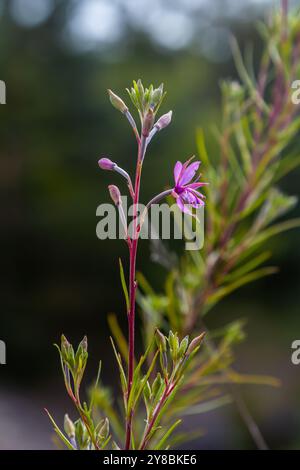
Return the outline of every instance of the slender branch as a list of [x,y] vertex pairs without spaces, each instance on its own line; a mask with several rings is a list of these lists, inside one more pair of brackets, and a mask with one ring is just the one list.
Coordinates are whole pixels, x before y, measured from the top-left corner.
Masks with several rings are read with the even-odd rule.
[[133,117],[129,111],[128,109],[125,113],[125,115],[129,122],[134,132],[138,145],[140,144],[140,138],[139,134],[135,121]]
[[151,433],[154,427],[161,410],[169,396],[173,390],[176,384],[172,383],[170,384],[166,384],[166,387],[164,392],[160,400],[155,409],[152,417],[145,429],[145,431],[140,446],[140,450],[144,450],[151,436]]
[[140,231],[143,225],[144,221],[145,218],[149,209],[152,205],[157,203],[169,195],[173,192],[173,189],[169,189],[160,193],[151,199],[147,204],[141,216],[140,221],[138,228],[138,231]]
[[[128,403],[132,386],[134,370],[135,342],[135,314],[136,292],[136,262],[139,233],[139,228],[137,218],[137,210],[139,202],[140,185],[142,168],[142,161],[144,157],[146,146],[146,139],[142,134],[138,147],[138,156],[136,170],[134,191],[133,220],[133,231],[130,244],[129,245],[129,259],[130,263],[129,282],[129,287],[130,305],[128,317],[128,341],[129,345],[128,352],[128,378],[127,401]],[[131,441],[132,426],[133,410],[127,410],[126,428],[125,447],[126,450],[130,449]]]
[[100,450],[100,449],[96,441],[93,433],[90,427],[85,415],[82,411],[82,407],[79,394],[79,391],[76,392],[76,397],[74,394],[71,388],[72,387],[67,387],[67,391],[75,406],[80,416],[80,417],[84,423],[91,440],[91,441],[94,446],[96,450]]

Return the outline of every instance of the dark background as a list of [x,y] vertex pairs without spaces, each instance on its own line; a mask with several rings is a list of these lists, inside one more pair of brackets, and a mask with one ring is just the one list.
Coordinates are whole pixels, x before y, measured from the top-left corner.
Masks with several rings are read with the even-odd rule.
[[[109,201],[107,185],[120,179],[98,169],[98,156],[109,156],[130,171],[134,167],[135,142],[126,120],[111,107],[105,90],[110,87],[128,101],[125,89],[135,79],[141,78],[145,83],[164,84],[168,94],[161,111],[174,110],[172,125],[153,142],[145,164],[141,198],[146,201],[171,182],[173,165],[196,151],[195,130],[198,125],[206,131],[210,152],[218,151],[211,132],[212,125],[218,124],[220,115],[220,79],[236,77],[228,42],[230,34],[236,34],[241,48],[253,43],[255,60],[260,52],[260,41],[255,28],[256,19],[266,14],[276,2],[224,0],[176,0],[170,1],[118,0],[1,0],[0,5],[0,77],[7,85],[7,104],[0,107],[1,304],[0,337],[7,344],[7,365],[0,367],[0,448],[51,448],[51,427],[42,409],[47,406],[61,425],[64,412],[71,411],[64,391],[57,354],[53,346],[63,332],[75,344],[86,333],[89,338],[90,359],[87,376],[91,379],[95,376],[97,360],[104,358],[103,380],[113,386],[115,365],[108,339],[106,316],[109,311],[116,312],[125,329],[123,300],[119,280],[117,258],[127,254],[121,241],[99,241],[96,237],[96,208],[100,203]],[[300,338],[300,268],[299,231],[295,230],[279,237],[271,243],[275,263],[280,266],[279,274],[242,289],[212,311],[209,320],[219,327],[231,319],[247,317],[247,341],[237,348],[238,371],[272,374],[282,380],[282,388],[244,387],[243,393],[271,448],[300,448],[299,369],[290,362],[292,340]],[[192,445],[202,448],[253,448],[252,442],[232,405],[193,420],[202,425],[206,435]],[[148,242],[142,242],[139,260],[143,271],[158,290],[162,288],[165,274],[162,268],[150,262]],[[281,187],[290,194],[299,194],[299,169],[281,183]],[[299,205],[292,215],[300,215]]]

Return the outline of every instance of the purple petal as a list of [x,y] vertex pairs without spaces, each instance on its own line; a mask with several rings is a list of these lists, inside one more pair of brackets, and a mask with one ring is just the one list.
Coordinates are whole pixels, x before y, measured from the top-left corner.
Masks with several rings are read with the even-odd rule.
[[176,201],[177,205],[181,211],[182,212],[186,213],[190,215],[193,215],[191,211],[188,206],[188,205],[185,204],[181,197],[178,197]]
[[188,188],[192,189],[196,189],[200,187],[202,187],[208,185],[208,183],[202,182],[193,182],[195,183],[190,183],[188,186]]
[[178,182],[179,185],[183,185],[189,183],[195,175],[195,174],[198,169],[200,165],[200,161],[198,161],[191,164],[185,169],[182,172],[182,173]]
[[174,176],[175,184],[177,185],[179,177],[181,173],[182,169],[183,166],[181,162],[177,161],[176,165],[175,163],[174,172]]
[[190,192],[194,195],[196,204],[199,205],[204,206],[205,204],[203,200],[201,199],[205,199],[205,196],[201,193],[198,192],[194,190],[190,190]]
[[205,196],[201,193],[193,189],[188,189],[189,192],[193,194],[196,198],[196,199],[201,198],[201,199],[205,199]]
[[183,201],[187,204],[195,205],[193,204],[196,202],[196,198],[192,191],[186,190],[185,189],[185,193],[182,196]]

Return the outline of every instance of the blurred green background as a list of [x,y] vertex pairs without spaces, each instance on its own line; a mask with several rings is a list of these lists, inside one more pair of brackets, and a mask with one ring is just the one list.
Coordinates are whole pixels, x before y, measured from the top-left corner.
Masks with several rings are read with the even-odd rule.
[[[242,49],[253,43],[254,61],[260,54],[260,41],[255,28],[256,19],[264,16],[279,2],[227,0],[25,0],[0,0],[0,79],[5,81],[7,89],[7,104],[0,107],[1,306],[0,337],[7,344],[7,365],[0,367],[0,448],[52,448],[51,427],[43,411],[44,405],[49,408],[58,422],[62,423],[64,411],[72,412],[64,391],[57,354],[52,345],[62,332],[75,343],[86,333],[89,338],[90,359],[87,377],[94,378],[98,359],[104,358],[103,379],[108,385],[115,386],[115,365],[108,339],[107,312],[115,311],[126,329],[123,300],[119,280],[117,257],[126,255],[126,246],[119,241],[99,241],[96,237],[96,208],[101,202],[109,201],[107,185],[120,179],[99,169],[96,162],[100,156],[108,156],[130,171],[134,167],[135,141],[125,118],[111,107],[105,91],[109,87],[128,100],[124,89],[140,77],[145,83],[164,84],[168,92],[161,112],[173,109],[173,124],[152,143],[145,165],[141,198],[146,201],[172,181],[173,164],[196,152],[195,131],[197,126],[204,127],[211,153],[219,151],[211,131],[220,119],[220,79],[236,77],[229,45],[230,34],[235,34]],[[299,231],[295,230],[273,240],[274,262],[280,266],[279,274],[244,288],[220,304],[210,315],[209,323],[221,326],[231,319],[246,317],[248,339],[237,349],[238,371],[273,374],[282,380],[282,388],[244,387],[243,394],[271,448],[300,448],[300,368],[292,365],[290,360],[292,340],[300,338],[300,268]],[[230,406],[206,415],[186,419],[186,428],[200,424],[207,434],[191,444],[195,448],[252,448],[253,444],[234,407]],[[148,242],[142,242],[138,265],[158,290],[162,288],[165,272],[150,260]],[[300,194],[299,169],[281,183],[282,188],[290,194]],[[300,215],[299,205],[292,215]]]

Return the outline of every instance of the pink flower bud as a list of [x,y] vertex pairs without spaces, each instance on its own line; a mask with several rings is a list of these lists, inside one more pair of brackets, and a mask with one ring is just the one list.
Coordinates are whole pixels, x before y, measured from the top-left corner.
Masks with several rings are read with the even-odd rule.
[[169,111],[169,112],[160,117],[156,123],[155,122],[155,126],[159,131],[163,129],[169,125],[171,121],[172,117],[172,111]]
[[147,137],[153,126],[154,122],[154,113],[152,109],[150,107],[147,113],[144,118],[143,127],[142,133],[144,137]]
[[98,162],[99,167],[104,170],[114,170],[115,166],[116,168],[116,163],[112,162],[110,159],[103,157],[105,158],[101,158]]
[[204,338],[206,333],[204,332],[192,340],[187,350],[186,355],[188,356],[199,346],[200,346]]
[[120,191],[118,187],[114,185],[109,185],[108,187],[111,198],[116,205],[119,206],[121,202],[121,195]]

